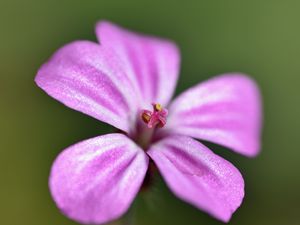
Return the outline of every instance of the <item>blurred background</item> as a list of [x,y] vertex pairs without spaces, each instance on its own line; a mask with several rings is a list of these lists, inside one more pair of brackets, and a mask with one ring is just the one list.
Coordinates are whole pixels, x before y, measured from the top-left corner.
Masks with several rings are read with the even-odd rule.
[[[233,163],[243,174],[246,184],[246,194],[243,204],[234,215],[229,224],[257,225],[300,224],[300,147],[299,127],[300,101],[299,97],[300,75],[300,0],[254,0],[250,1],[232,0],[221,1],[217,0],[204,1],[198,0],[181,1],[161,0],[144,1],[138,0],[92,0],[88,1],[72,0],[49,1],[27,0],[0,0],[0,152],[0,171],[1,175],[0,194],[0,224],[15,225],[21,224],[26,225],[71,225],[76,223],[61,215],[51,199],[48,188],[48,175],[53,161],[60,151],[70,145],[84,139],[112,131],[112,128],[78,112],[68,109],[48,96],[36,86],[33,80],[39,66],[47,60],[55,50],[69,42],[80,39],[96,40],[93,27],[98,20],[107,19],[133,30],[172,39],[180,46],[182,57],[181,75],[176,94],[188,87],[213,76],[224,72],[239,71],[250,74],[261,87],[264,103],[264,123],[262,152],[257,158],[251,159],[236,154],[216,145],[208,144],[214,151]],[[139,196],[134,204],[136,208],[135,219],[138,225],[169,225],[223,224],[204,213],[174,197],[167,188],[161,178],[157,178],[155,185],[149,193]]]

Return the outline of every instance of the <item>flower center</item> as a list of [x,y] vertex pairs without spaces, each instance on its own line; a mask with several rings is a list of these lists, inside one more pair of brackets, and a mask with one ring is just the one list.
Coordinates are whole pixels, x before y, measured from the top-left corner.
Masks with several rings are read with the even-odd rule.
[[132,132],[131,138],[140,146],[141,146],[146,152],[151,143],[160,139],[160,135],[157,133],[157,129],[164,127],[166,124],[166,119],[168,114],[168,110],[163,108],[160,104],[156,103],[152,103],[153,109],[152,111],[148,110],[141,110],[140,117],[140,118],[137,122],[136,129],[133,134]]
[[156,103],[152,103],[153,109],[153,111],[146,110],[142,110],[141,117],[143,121],[147,124],[148,128],[154,128],[158,127],[161,128],[165,126],[168,113],[167,109],[164,109],[160,104]]

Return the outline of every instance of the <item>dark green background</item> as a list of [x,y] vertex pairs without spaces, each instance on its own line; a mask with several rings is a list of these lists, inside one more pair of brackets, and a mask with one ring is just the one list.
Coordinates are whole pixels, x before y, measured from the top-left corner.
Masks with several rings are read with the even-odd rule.
[[[233,71],[240,71],[250,74],[258,83],[261,89],[264,101],[264,123],[262,152],[257,158],[251,159],[232,153],[218,146],[210,145],[216,152],[232,162],[242,171],[246,184],[246,197],[241,207],[234,215],[230,224],[273,224],[300,224],[300,189],[299,160],[300,156],[299,117],[300,112],[299,97],[300,71],[300,0],[259,0],[245,1],[241,0],[171,1],[92,0],[84,1],[73,0],[47,1],[30,0],[24,1],[0,0],[0,134],[0,169],[1,173],[0,196],[0,224],[17,225],[33,225],[76,224],[59,213],[50,196],[47,185],[50,167],[57,154],[66,147],[81,140],[108,132],[112,132],[112,128],[82,114],[67,108],[49,97],[34,85],[33,80],[37,70],[56,49],[69,42],[79,39],[95,40],[94,25],[99,19],[107,19],[137,31],[169,38],[177,42],[181,49],[182,57],[182,67],[177,94],[188,87],[217,74]],[[160,178],[151,192],[138,198],[136,216],[138,225],[223,224],[204,213],[176,199],[168,190]]]

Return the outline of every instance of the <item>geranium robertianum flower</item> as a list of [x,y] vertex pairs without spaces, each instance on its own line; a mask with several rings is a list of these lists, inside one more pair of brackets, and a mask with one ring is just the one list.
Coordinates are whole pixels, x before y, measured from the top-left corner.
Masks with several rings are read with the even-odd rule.
[[178,77],[180,56],[176,45],[169,41],[133,33],[108,22],[99,22],[96,27],[96,33],[100,44],[88,41],[76,41],[63,47],[45,64],[41,67],[35,79],[37,85],[53,97],[69,107],[116,127],[121,132],[95,137],[78,143],[64,150],[57,158],[52,166],[49,182],[51,193],[58,207],[69,218],[84,223],[104,223],[120,217],[128,210],[134,198],[141,188],[147,172],[151,174],[150,162],[157,167],[171,191],[179,198],[223,221],[229,221],[232,214],[240,205],[244,196],[244,181],[239,171],[231,163],[216,155],[202,144],[193,138],[205,140],[228,147],[246,156],[254,156],[259,152],[261,113],[259,92],[254,82],[245,75],[237,74],[224,74],[192,87],[170,102]]

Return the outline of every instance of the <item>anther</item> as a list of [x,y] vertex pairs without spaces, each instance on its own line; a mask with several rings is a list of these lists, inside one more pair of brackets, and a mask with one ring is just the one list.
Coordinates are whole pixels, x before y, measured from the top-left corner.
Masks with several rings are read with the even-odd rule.
[[157,103],[155,105],[154,103],[152,104],[153,106],[154,111],[157,111],[158,112],[162,110],[162,106],[161,105]]

